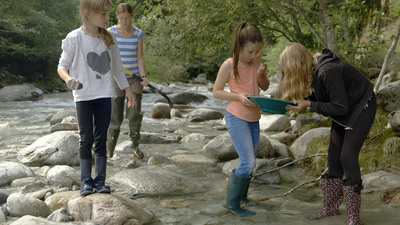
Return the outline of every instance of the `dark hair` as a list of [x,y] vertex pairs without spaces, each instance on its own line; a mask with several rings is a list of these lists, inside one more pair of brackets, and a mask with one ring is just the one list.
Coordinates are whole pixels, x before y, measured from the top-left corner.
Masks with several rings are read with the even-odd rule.
[[239,24],[235,30],[233,41],[233,46],[232,50],[231,55],[234,59],[234,76],[236,80],[239,76],[237,67],[238,67],[239,58],[239,54],[242,47],[249,42],[258,43],[256,42],[263,43],[263,39],[260,30],[253,24],[244,22],[240,24]]

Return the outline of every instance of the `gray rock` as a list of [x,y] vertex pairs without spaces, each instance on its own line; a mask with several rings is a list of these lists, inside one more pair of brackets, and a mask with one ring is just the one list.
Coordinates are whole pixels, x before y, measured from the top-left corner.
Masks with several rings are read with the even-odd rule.
[[18,152],[17,159],[21,162],[27,165],[32,166],[55,165],[69,165],[74,166],[79,165],[78,148],[79,150],[79,136],[76,132],[70,131],[60,131],[45,136],[40,138],[34,142],[30,145],[22,149]]
[[260,130],[264,132],[271,131],[282,131],[290,127],[290,120],[287,116],[278,114],[269,115],[265,115],[263,114],[259,122],[260,122]]
[[[281,184],[282,182],[281,175],[280,177],[279,171],[276,171],[262,175],[258,175],[263,173],[276,168],[276,164],[274,161],[266,159],[256,159],[256,165],[253,171],[253,176],[257,176],[256,177],[253,182],[257,183],[268,184]],[[236,169],[240,162],[239,158],[225,163],[225,164],[222,171],[229,176],[231,175],[233,169]]]
[[50,121],[50,125],[54,125],[58,123],[60,123],[65,119],[63,118],[72,117],[76,117],[76,109],[74,108],[70,108],[72,109],[66,109],[58,112],[52,117]]
[[168,104],[164,103],[155,103],[153,107],[152,116],[152,118],[161,119],[170,119],[171,117],[171,110]]
[[78,130],[78,126],[77,123],[60,123],[56,124],[50,127],[50,133],[53,133],[59,131],[76,131]]
[[25,177],[27,178],[22,178],[13,180],[10,185],[12,187],[19,187],[23,186],[36,182],[37,179],[34,177]]
[[25,84],[21,85],[15,85],[7,86],[1,89],[0,90],[0,102],[22,101],[37,101],[42,99],[43,97],[43,91],[31,84]]
[[[238,155],[234,147],[229,133],[224,133],[214,138],[207,143],[203,148],[203,154],[207,157],[224,161],[230,160],[238,158]],[[266,136],[260,134],[260,139],[257,157],[262,158],[266,157],[268,158],[276,156],[277,154],[270,141]]]
[[388,114],[387,119],[388,117],[388,122],[392,128],[396,130],[396,131],[400,131],[400,110],[395,110],[397,111],[394,111]]
[[0,164],[0,186],[5,185],[16,179],[22,178],[35,176],[34,172],[28,167],[20,163],[11,162],[7,162],[1,161]]
[[386,111],[390,112],[399,109],[400,105],[400,80],[393,82],[383,87],[378,91],[376,96],[378,105],[380,106]]
[[172,135],[165,135],[157,133],[141,132],[141,136],[140,143],[162,144],[171,143],[175,143],[180,141],[181,139],[181,137],[180,136]]
[[42,201],[33,197],[24,194],[18,193],[13,193],[8,197],[7,202],[7,210],[10,215],[11,216],[20,217],[25,215],[40,216],[47,217],[51,212],[49,207]]
[[[63,223],[58,222],[54,222],[50,221],[45,218],[32,216],[31,215],[27,215],[22,217],[10,224],[11,225],[54,225],[59,225]],[[89,221],[84,221],[86,222],[72,222],[66,223],[64,224],[73,225],[100,225],[97,223]]]
[[[179,105],[188,105],[191,103],[201,103],[207,99],[209,98],[204,95],[200,94],[191,92],[185,92],[181,93],[178,93],[169,95],[169,97],[173,104]],[[159,99],[155,102],[162,102],[166,103],[166,100],[164,99]]]
[[400,187],[400,176],[396,174],[391,173],[384,171],[379,171],[368,174],[362,176],[362,177],[364,189],[367,191],[381,191],[392,188]]
[[211,120],[222,119],[224,118],[224,114],[216,110],[212,109],[203,108],[199,108],[192,111],[185,116],[188,120],[192,120],[194,118],[200,118],[204,121]]
[[0,210],[0,224],[2,224],[6,222],[6,217],[2,210]]
[[69,166],[63,165],[56,165],[48,171],[47,175],[47,179],[50,184],[57,185],[61,185],[62,187],[66,187],[70,188],[75,184],[80,184],[80,172],[76,171],[75,169]]
[[309,144],[314,138],[318,137],[327,133],[328,132],[330,132],[330,128],[324,127],[320,127],[322,128],[316,128],[308,131],[298,138],[290,147],[291,152],[295,158],[296,159],[298,159],[304,157]]
[[55,222],[68,222],[73,220],[73,218],[68,212],[65,208],[61,208],[51,213],[47,218],[47,220]]
[[208,157],[196,155],[182,154],[184,155],[175,155],[168,158],[173,162],[178,163],[189,164],[191,165],[196,164],[200,164],[214,166],[217,164],[218,160],[208,158]]
[[155,165],[170,164],[170,159],[169,161],[168,157],[161,155],[155,154],[157,155],[154,155],[150,156],[150,157],[147,163],[149,165]]

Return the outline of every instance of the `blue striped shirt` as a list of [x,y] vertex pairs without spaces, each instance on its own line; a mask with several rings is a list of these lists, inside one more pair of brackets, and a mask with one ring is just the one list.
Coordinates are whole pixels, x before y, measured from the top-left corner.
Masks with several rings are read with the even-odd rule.
[[[138,67],[137,52],[138,54],[138,44],[139,40],[144,36],[143,32],[139,29],[135,27],[133,27],[133,34],[132,36],[127,38],[123,37],[118,33],[117,27],[116,25],[109,28],[107,29],[111,32],[115,34],[120,52],[122,64],[124,67],[132,72],[137,75],[141,75]],[[130,77],[130,75],[126,73],[124,74],[128,77]]]

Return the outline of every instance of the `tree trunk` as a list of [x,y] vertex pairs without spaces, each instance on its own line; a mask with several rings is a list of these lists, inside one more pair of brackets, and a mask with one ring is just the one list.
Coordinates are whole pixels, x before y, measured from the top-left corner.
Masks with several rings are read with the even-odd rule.
[[330,0],[318,0],[323,17],[322,19],[321,17],[322,30],[323,28],[326,38],[326,42],[329,49],[333,52],[337,54],[338,54],[338,51],[336,45],[335,29],[333,25],[333,18],[332,14],[329,9],[328,5]]
[[384,60],[383,65],[374,88],[374,92],[377,93],[379,89],[379,87],[382,81],[384,75],[386,71],[388,61],[390,56],[395,49],[397,45],[399,39],[400,33],[400,21],[399,23],[396,30],[395,35],[394,35],[392,44],[387,53]]

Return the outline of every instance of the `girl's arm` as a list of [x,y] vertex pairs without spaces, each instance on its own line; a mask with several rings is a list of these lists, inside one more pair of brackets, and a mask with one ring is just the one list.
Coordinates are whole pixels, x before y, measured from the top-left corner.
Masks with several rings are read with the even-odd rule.
[[[258,70],[257,69],[258,84],[260,88],[264,91],[266,91],[269,87],[270,83],[266,74],[267,68],[263,63],[261,63],[260,64]],[[260,59],[259,57],[260,62],[261,62],[261,57]]]
[[231,93],[224,91],[224,89],[230,75],[233,71],[232,67],[229,61],[225,61],[221,66],[217,75],[217,76],[213,89],[213,97],[224,100],[233,101],[239,101],[243,104],[247,106],[254,106],[253,102],[246,97],[250,95],[251,94],[245,93]]
[[68,81],[73,79],[74,80],[78,82],[79,82],[79,80],[75,78],[71,77],[65,68],[59,68],[61,69],[57,69],[59,70],[57,71],[60,77],[60,78],[64,80],[68,87],[68,88],[72,89],[68,86]]
[[143,53],[143,36],[138,42],[138,46],[137,55],[138,65],[140,73],[141,78],[142,76],[143,82],[142,80],[141,85],[146,86],[149,84],[149,81],[146,76],[145,69],[145,63]]

